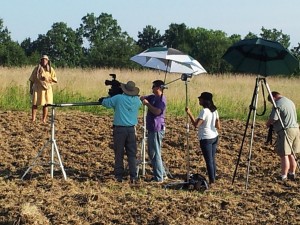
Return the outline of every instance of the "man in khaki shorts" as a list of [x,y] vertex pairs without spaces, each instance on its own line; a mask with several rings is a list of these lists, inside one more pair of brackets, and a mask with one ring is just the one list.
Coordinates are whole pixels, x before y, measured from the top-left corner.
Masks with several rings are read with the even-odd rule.
[[[268,128],[272,124],[274,130],[277,134],[277,140],[275,149],[277,153],[281,159],[281,179],[284,181],[288,179],[295,180],[295,173],[297,164],[294,153],[300,153],[300,135],[299,126],[297,122],[297,114],[295,106],[293,102],[289,99],[281,95],[279,92],[274,91],[271,93],[277,108],[284,127],[282,125],[274,107],[273,107],[270,115],[268,120],[266,124]],[[272,103],[271,95],[268,96],[268,101]]]

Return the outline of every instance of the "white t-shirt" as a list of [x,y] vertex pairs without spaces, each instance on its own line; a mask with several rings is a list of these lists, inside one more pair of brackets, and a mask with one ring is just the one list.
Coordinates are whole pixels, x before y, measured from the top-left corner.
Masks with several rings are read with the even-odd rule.
[[215,126],[216,120],[220,118],[216,109],[214,112],[209,111],[211,110],[207,108],[203,108],[200,112],[198,118],[203,120],[203,123],[199,126],[198,131],[198,136],[199,140],[206,139],[210,139],[214,138],[218,136],[218,134],[217,130]]

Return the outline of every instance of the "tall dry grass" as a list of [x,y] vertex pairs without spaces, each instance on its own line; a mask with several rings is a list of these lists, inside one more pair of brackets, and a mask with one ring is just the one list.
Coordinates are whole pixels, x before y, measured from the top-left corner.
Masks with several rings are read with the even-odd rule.
[[[186,82],[179,79],[181,74],[167,74],[166,81],[168,87],[164,92],[168,101],[168,113],[172,115],[184,115],[184,108],[188,99],[188,105],[196,115],[199,109],[197,96],[204,91],[208,91],[214,93],[214,100],[223,118],[235,118],[244,119],[247,117],[256,81],[256,76],[227,74],[223,75],[206,74],[194,76]],[[99,97],[106,96],[110,87],[103,84],[106,79],[111,80],[110,74],[115,72],[118,80],[125,83],[129,80],[133,80],[140,89],[140,95],[151,94],[152,81],[156,79],[165,80],[165,73],[157,70],[130,70],[108,69],[56,69],[58,80],[58,84],[54,85],[55,103],[62,103],[65,101],[97,101]],[[27,95],[29,84],[28,80],[33,68],[29,67],[21,68],[2,68],[0,70],[1,83],[0,84],[0,92],[3,99],[5,93],[13,87],[17,87],[22,90],[13,92],[23,96],[20,97],[30,99]],[[266,78],[268,84],[271,90],[276,90],[294,101],[298,109],[299,116],[300,98],[298,92],[300,82],[300,78],[276,77],[271,76]],[[263,89],[265,90],[265,95],[268,94],[265,89],[259,86],[258,101],[258,114],[263,110]],[[269,110],[271,106],[267,102],[267,109]],[[1,103],[1,108],[7,107]]]

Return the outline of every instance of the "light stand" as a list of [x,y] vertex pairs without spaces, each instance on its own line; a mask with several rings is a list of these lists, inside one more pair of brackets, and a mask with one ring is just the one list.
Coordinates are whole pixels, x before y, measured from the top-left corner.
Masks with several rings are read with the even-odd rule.
[[[169,188],[176,187],[177,189],[181,189],[185,186],[189,184],[190,176],[190,161],[189,142],[189,118],[187,114],[186,121],[186,153],[186,179],[185,181],[169,183],[170,184],[165,185],[165,188]],[[182,75],[180,79],[185,82],[185,92],[186,98],[185,107],[188,107],[188,78],[192,78],[192,74],[182,74]]]
[[137,161],[138,166],[137,169],[137,173],[139,176],[139,166],[140,164],[142,168],[142,172],[141,175],[144,176],[145,176],[145,168],[147,163],[146,160],[146,145],[147,137],[146,132],[147,134],[146,125],[146,106],[144,106],[143,109],[143,135],[141,143],[141,159]]
[[286,129],[282,121],[279,111],[273,98],[272,95],[270,88],[266,81],[266,77],[257,76],[254,90],[250,106],[245,129],[241,145],[239,152],[238,158],[234,172],[233,178],[232,180],[232,184],[234,183],[237,171],[238,165],[239,165],[242,151],[246,137],[251,115],[252,115],[251,134],[250,139],[248,156],[247,160],[248,164],[247,163],[246,181],[245,188],[247,189],[248,187],[250,164],[252,156],[253,139],[254,133],[255,123],[257,112],[257,106],[259,89],[259,85],[261,82],[262,88],[265,86],[268,92],[269,96],[271,96],[272,102],[272,104],[275,109],[281,125],[285,133],[285,136],[292,151],[293,156],[294,156],[297,163],[297,166],[300,168],[295,154],[293,150],[292,146],[288,138],[286,133]]
[[56,164],[54,160],[55,154],[57,156],[62,173],[65,180],[67,179],[67,177],[64,168],[56,142],[55,137],[55,107],[76,106],[98,105],[101,103],[97,102],[88,102],[86,103],[74,103],[54,104],[48,104],[44,106],[48,107],[52,107],[51,110],[51,134],[50,138],[44,145],[40,150],[34,159],[32,163],[25,172],[21,178],[23,180],[26,175],[30,170],[30,169],[36,165],[37,165],[37,161],[40,156],[41,156],[48,145],[51,145],[51,153],[50,170],[51,178],[53,178],[54,164]]

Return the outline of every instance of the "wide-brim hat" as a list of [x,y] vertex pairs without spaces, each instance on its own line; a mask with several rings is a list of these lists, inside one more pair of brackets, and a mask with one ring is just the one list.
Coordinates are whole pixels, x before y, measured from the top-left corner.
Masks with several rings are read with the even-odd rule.
[[209,92],[202,92],[200,96],[197,98],[201,99],[200,98],[204,100],[211,101],[212,101],[213,95]]
[[125,94],[132,96],[137,96],[139,94],[139,90],[140,91],[138,87],[136,87],[134,82],[132,81],[128,81],[126,84],[122,83],[121,84],[121,88]]
[[49,57],[46,55],[42,55],[41,59],[39,60],[45,59],[49,60]]

